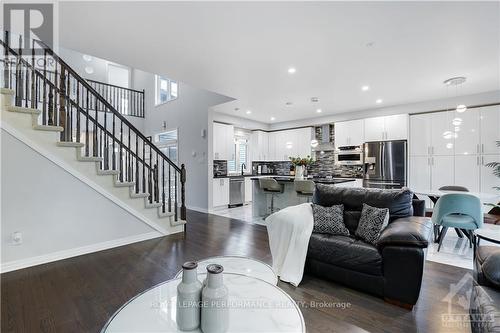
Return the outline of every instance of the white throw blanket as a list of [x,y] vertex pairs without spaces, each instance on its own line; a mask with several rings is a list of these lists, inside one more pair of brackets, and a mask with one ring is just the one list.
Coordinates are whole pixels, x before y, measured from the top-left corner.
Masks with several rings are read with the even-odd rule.
[[270,247],[273,260],[273,269],[282,281],[288,282],[297,287],[302,280],[309,240],[313,229],[313,214],[311,204],[306,203],[298,205],[285,208],[267,217],[266,221]]

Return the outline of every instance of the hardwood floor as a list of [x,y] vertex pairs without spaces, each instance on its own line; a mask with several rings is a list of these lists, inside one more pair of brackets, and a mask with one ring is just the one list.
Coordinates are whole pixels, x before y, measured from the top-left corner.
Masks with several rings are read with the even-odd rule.
[[[98,332],[112,314],[125,302],[138,293],[156,284],[173,277],[184,261],[225,254],[249,256],[271,263],[266,228],[218,216],[189,211],[186,236],[174,235],[12,272],[1,275],[1,332]],[[467,327],[444,327],[441,317],[449,312],[448,303],[443,300],[449,292],[450,285],[456,283],[470,271],[461,268],[428,262],[425,269],[423,285],[419,301],[411,312],[389,304],[378,298],[311,276],[306,275],[301,285],[297,288],[285,283],[278,284],[301,305],[308,333],[319,332],[471,332]],[[460,297],[465,298],[472,282],[468,281],[452,300],[450,307],[452,314],[466,314],[467,310],[458,305]],[[321,302],[326,302],[346,305],[345,309],[332,307],[313,307]]]

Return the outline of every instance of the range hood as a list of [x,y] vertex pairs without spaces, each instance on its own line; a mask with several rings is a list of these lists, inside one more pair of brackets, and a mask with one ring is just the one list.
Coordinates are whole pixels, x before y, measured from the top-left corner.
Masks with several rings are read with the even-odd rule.
[[312,147],[313,151],[331,151],[335,149],[334,144],[334,124],[326,124],[319,126],[315,127],[315,138],[318,142],[318,146],[313,148]]

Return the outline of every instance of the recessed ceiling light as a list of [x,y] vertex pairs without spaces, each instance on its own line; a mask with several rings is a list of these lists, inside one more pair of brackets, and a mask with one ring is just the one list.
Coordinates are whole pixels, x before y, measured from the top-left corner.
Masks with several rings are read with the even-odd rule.
[[239,108],[234,108],[234,111],[239,111]]
[[370,87],[367,85],[365,85],[361,87],[362,92],[363,91],[367,91],[370,90]]
[[378,104],[380,104],[384,101],[383,100],[379,98],[379,99],[376,100],[377,105]]
[[251,114],[252,113],[251,110],[247,110],[246,113],[247,114]]
[[88,66],[86,68],[85,66],[85,71],[87,74],[91,74],[95,71],[94,70],[92,67]]
[[311,97],[311,102],[318,102],[319,100],[319,98],[317,97]]
[[316,111],[317,113],[321,113],[322,111],[322,109],[317,109]]
[[290,74],[294,74],[296,71],[297,70],[293,67],[291,67],[288,69],[288,73]]
[[273,121],[276,119],[273,115],[271,118],[270,116],[270,120]]
[[284,104],[287,106],[292,106],[293,104],[293,103],[289,101]]
[[85,54],[82,56],[84,60],[88,62],[92,61],[92,56]]

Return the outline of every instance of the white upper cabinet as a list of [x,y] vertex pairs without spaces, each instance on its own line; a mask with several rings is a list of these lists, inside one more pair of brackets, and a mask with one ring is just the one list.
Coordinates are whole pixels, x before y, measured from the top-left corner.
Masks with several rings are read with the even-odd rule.
[[251,137],[251,157],[250,157],[252,161],[265,161],[269,159],[269,133],[262,131],[253,131]]
[[369,118],[365,119],[364,123],[365,129],[365,140],[366,142],[375,141],[380,141],[385,140],[385,117],[375,117],[373,118]]
[[[500,140],[500,106],[491,106],[479,108],[481,133],[480,134],[481,148],[481,153],[486,154],[500,154],[500,147],[497,147],[496,142]],[[465,111],[468,112],[469,110]]]
[[428,114],[431,120],[431,137],[430,154],[435,155],[454,155],[454,130],[452,122],[454,118],[454,111],[448,111],[446,112],[439,112]]
[[385,123],[385,140],[406,140],[408,137],[408,114],[402,114],[400,115],[393,115],[384,117]]
[[368,118],[364,120],[364,141],[368,142],[373,141],[396,140],[404,140],[408,138],[408,115],[404,114],[400,115],[396,115],[380,117]]
[[228,125],[214,122],[213,125],[213,158],[216,160],[230,160],[234,159],[234,128],[232,125]]
[[307,127],[305,128],[297,129],[297,150],[295,155],[298,156],[302,157],[311,156],[311,147],[312,129],[311,127]]
[[466,155],[476,154],[480,153],[480,112],[476,107],[475,109],[470,109],[462,113],[455,112],[452,121],[452,132],[454,132],[455,140],[455,154]]
[[298,156],[305,157],[311,154],[310,142],[311,140],[311,127],[304,128],[269,132],[269,156],[267,160],[272,161],[288,161],[290,157],[294,157]]
[[364,125],[363,120],[354,120],[352,121],[339,122],[335,123],[335,146],[336,148],[344,146],[358,146],[363,144],[364,140],[364,133],[363,129]]
[[410,123],[410,131],[409,148],[410,146],[409,154],[412,156],[426,156],[430,154],[431,138],[431,131],[432,119],[429,114],[423,114],[411,116]]

